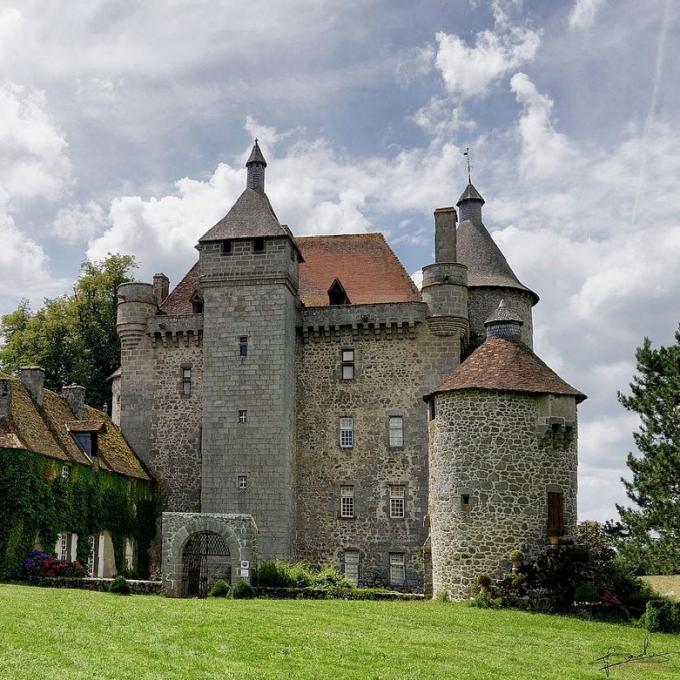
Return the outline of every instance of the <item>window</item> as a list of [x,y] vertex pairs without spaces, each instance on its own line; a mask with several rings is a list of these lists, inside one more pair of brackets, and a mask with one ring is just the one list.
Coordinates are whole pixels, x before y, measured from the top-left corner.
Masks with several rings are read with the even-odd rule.
[[232,241],[230,240],[224,240],[226,241],[222,241],[222,245],[221,250],[222,255],[232,255],[233,251],[232,246]]
[[65,532],[58,534],[55,552],[58,559],[62,561],[70,561],[71,557],[72,541],[72,534],[69,532]]
[[342,518],[354,518],[354,486],[341,486],[341,509],[340,514]]
[[98,541],[94,535],[88,536],[88,541],[89,549],[87,563],[87,573],[89,577],[96,576],[96,549]]
[[202,314],[204,310],[204,304],[202,299],[198,298],[193,300],[192,301],[192,312],[196,314]]
[[238,488],[239,490],[243,490],[247,489],[248,484],[248,480],[247,475],[242,474],[244,475],[238,475],[237,484],[238,482]]
[[238,421],[240,424],[244,424],[248,422],[248,411],[246,410],[239,410],[238,413]]
[[70,475],[70,466],[68,465],[63,465],[61,475],[64,480],[68,480]]
[[469,511],[471,507],[470,502],[470,495],[466,493],[462,494],[461,495],[461,509],[464,511]]
[[403,447],[404,440],[403,435],[403,418],[400,416],[391,416],[389,419],[389,446],[393,448],[399,448]]
[[248,354],[248,336],[239,336],[239,357],[246,357]]
[[428,415],[430,420],[434,420],[436,417],[436,412],[435,399],[433,398],[432,397],[428,403]]
[[563,494],[560,492],[548,492],[548,535],[560,535],[564,529],[563,506]]
[[255,238],[253,242],[253,253],[265,253],[265,242],[264,238]]
[[390,518],[405,518],[405,487],[402,485],[390,485]]
[[354,349],[343,349],[341,352],[342,376],[342,380],[353,380],[355,376]]
[[347,294],[345,289],[339,279],[336,278],[328,290],[329,302],[330,305],[349,305],[351,302]]
[[349,417],[340,418],[340,444],[341,448],[352,448],[354,443],[353,418]]
[[395,585],[403,585],[405,581],[405,553],[389,553],[390,573],[390,584]]
[[182,394],[185,396],[190,396],[192,391],[192,379],[191,368],[182,368]]
[[79,447],[83,452],[91,458],[97,456],[97,432],[72,432],[72,435]]
[[344,575],[351,584],[357,587],[359,579],[359,553],[355,551],[345,551],[344,556]]

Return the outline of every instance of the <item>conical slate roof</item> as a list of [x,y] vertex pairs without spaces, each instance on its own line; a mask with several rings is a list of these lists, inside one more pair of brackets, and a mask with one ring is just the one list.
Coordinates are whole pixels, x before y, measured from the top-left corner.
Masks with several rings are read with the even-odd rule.
[[434,390],[424,398],[443,392],[480,389],[478,390],[502,391],[575,396],[577,404],[586,399],[585,395],[564,381],[523,343],[509,338],[495,337],[488,339],[480,346],[462,363]]
[[507,302],[503,298],[500,302],[498,306],[490,316],[486,320],[484,325],[499,322],[512,322],[523,323],[522,318],[508,306]]
[[482,204],[485,203],[484,199],[470,181],[458,200],[456,205],[460,205],[463,201],[470,200],[476,200],[481,201]]
[[204,235],[198,241],[205,242],[229,239],[282,236],[289,236],[289,234],[279,222],[266,195],[252,189],[246,188],[226,215]]
[[252,163],[261,163],[266,167],[267,165],[258,143],[258,140],[256,139],[250,155],[246,163],[246,167]]
[[457,256],[458,262],[468,266],[468,287],[498,287],[522,290],[527,292],[534,298],[534,304],[540,300],[538,296],[519,281],[502,253],[483,224],[474,222],[470,220],[465,220],[457,227]]

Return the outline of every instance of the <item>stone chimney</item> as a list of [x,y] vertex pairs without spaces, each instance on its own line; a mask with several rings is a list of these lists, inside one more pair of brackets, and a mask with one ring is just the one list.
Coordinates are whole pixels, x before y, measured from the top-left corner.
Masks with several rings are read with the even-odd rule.
[[434,213],[435,223],[435,263],[456,263],[456,227],[457,217],[455,208],[451,207],[437,208]]
[[84,387],[74,384],[67,386],[63,386],[61,392],[61,396],[67,401],[72,412],[77,420],[83,420],[85,413],[85,396],[86,390]]
[[157,305],[160,306],[162,302],[169,294],[169,278],[163,273],[156,273],[153,277],[153,287],[155,300]]
[[21,367],[18,371],[18,375],[23,384],[29,392],[33,401],[41,407],[43,404],[43,391],[45,376],[44,368],[33,366],[31,367]]

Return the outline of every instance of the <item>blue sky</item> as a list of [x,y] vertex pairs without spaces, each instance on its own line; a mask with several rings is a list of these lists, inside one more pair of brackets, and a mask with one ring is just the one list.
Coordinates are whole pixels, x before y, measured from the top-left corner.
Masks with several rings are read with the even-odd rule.
[[245,184],[243,165],[254,136],[258,136],[268,161],[267,191],[280,219],[299,234],[384,230],[411,274],[432,260],[432,210],[455,202],[465,183],[464,147],[473,149],[473,181],[486,199],[485,221],[521,280],[542,296],[535,310],[535,349],[554,369],[591,397],[581,408],[580,516],[604,520],[615,515],[614,503],[626,501],[620,481],[636,420],[616,403],[616,390],[625,390],[632,374],[634,349],[646,334],[657,344],[670,342],[679,320],[680,292],[680,91],[675,84],[680,67],[680,7],[671,0],[497,0],[408,2],[399,0],[237,2],[216,0],[52,2],[21,1],[0,6],[0,249],[0,314],[12,309],[23,296],[34,302],[69,290],[83,257],[100,258],[112,250],[136,255],[141,279],[163,270],[174,283],[195,260],[195,240],[225,213]]

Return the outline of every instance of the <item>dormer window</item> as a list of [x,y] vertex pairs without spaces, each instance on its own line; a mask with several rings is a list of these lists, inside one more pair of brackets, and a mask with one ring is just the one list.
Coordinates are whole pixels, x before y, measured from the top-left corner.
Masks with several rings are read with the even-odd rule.
[[347,305],[351,303],[347,294],[342,284],[339,279],[335,279],[333,283],[328,290],[329,302],[330,305]]
[[198,291],[195,291],[190,299],[192,306],[192,313],[203,313],[204,307],[203,299],[201,295]]
[[74,421],[66,423],[66,427],[81,451],[86,454],[89,458],[93,459],[98,456],[99,438],[99,434],[106,431],[105,423],[100,421]]

